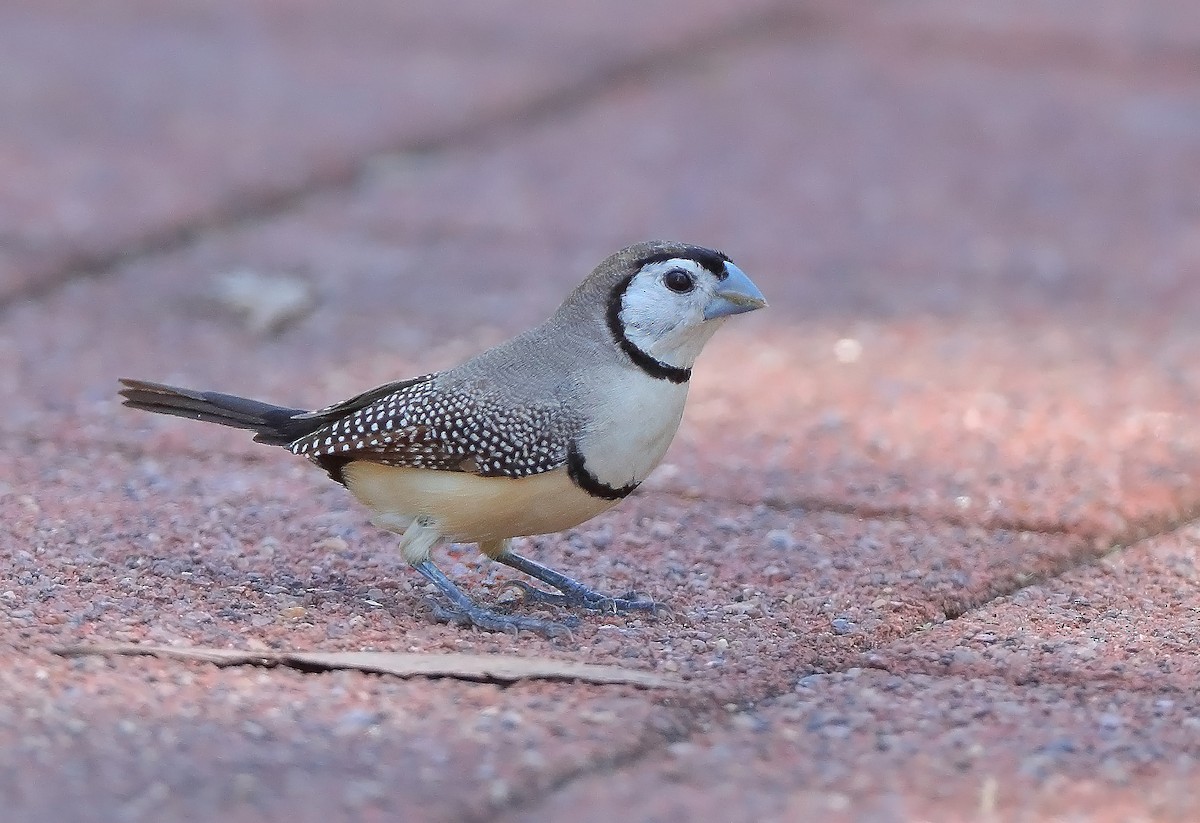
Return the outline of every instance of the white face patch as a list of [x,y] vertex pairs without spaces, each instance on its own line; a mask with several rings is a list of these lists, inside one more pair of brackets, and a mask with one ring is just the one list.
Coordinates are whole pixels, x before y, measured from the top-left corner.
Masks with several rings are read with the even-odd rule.
[[[704,312],[717,287],[717,277],[696,261],[685,258],[673,258],[644,265],[626,288],[619,317],[626,337],[632,344],[657,360],[678,368],[690,368],[704,346],[722,323],[722,319],[705,321]],[[682,272],[689,276],[694,285],[689,291],[679,292],[667,287],[668,279],[683,280],[671,272]]]

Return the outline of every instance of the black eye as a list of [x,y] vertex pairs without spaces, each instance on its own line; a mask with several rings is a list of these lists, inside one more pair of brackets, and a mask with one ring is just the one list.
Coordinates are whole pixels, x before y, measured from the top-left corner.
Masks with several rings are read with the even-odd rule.
[[664,285],[669,289],[677,293],[683,294],[691,291],[695,286],[694,278],[692,274],[682,269],[672,269],[665,274],[663,278]]

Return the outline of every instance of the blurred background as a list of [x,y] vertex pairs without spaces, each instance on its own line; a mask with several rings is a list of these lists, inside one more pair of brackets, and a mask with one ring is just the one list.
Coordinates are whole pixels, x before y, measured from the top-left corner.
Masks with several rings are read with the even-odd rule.
[[[1126,490],[1152,485],[1156,499],[1185,505],[1181,489],[1196,470],[1194,324],[1200,304],[1200,14],[1182,0],[1058,2],[615,2],[599,5],[385,2],[110,0],[82,5],[54,0],[0,5],[0,392],[26,399],[9,413],[16,428],[61,417],[73,431],[93,419],[104,433],[136,425],[112,404],[113,379],[124,374],[255,394],[293,405],[318,405],[388,379],[445,366],[544,317],[601,257],[630,242],[664,236],[722,248],[768,294],[772,310],[730,326],[700,370],[684,439],[708,449],[677,452],[677,476],[756,448],[769,493],[786,500],[834,495],[1032,523],[1123,522]],[[1077,487],[1078,460],[1100,448],[1152,455],[1147,466],[1108,456],[1099,510],[1091,485],[1067,506],[1039,500],[1046,485]],[[193,434],[235,449],[227,432]]]
[[[682,234],[731,249],[753,267],[781,271],[780,295],[813,312],[953,308],[988,287],[1008,305],[1170,291],[1200,257],[1193,174],[1198,120],[1194,64],[1200,16],[1185,2],[802,2],[618,2],[589,10],[533,0],[499,10],[484,2],[448,10],[436,3],[206,2],[108,0],[92,4],[8,2],[0,10],[0,167],[1,285],[8,299],[84,268],[103,269],[122,257],[184,245],[187,238],[313,209],[325,194],[364,208],[324,233],[336,237],[358,231],[358,247],[397,253],[392,272],[403,272],[402,252],[457,241],[531,242],[574,250],[585,263],[632,238]],[[329,266],[311,254],[277,264]],[[1124,279],[1097,273],[1122,268]]]

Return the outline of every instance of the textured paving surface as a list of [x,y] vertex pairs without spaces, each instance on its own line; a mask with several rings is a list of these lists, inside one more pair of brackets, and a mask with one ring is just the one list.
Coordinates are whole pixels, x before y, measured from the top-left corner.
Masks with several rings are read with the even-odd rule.
[[[1199,18],[1185,1],[826,4],[617,3],[584,10],[543,2],[445,11],[444,4],[117,2],[81,9],[62,3],[17,3],[0,10],[0,441],[0,791],[7,820],[879,820],[1191,820],[1200,798],[1200,708],[1196,694],[1200,477],[1200,195]],[[433,622],[428,591],[341,490],[306,465],[227,430],[129,413],[112,400],[117,376],[143,376],[315,407],[392,378],[449,365],[543,317],[606,252],[654,235],[724,247],[765,291],[771,310],[730,323],[700,361],[683,430],[644,492],[573,533],[527,540],[527,552],[607,590],[637,589],[673,607],[661,617],[588,616],[571,639],[495,636]],[[57,645],[97,642],[536,655],[655,671],[685,684],[667,692],[563,682],[488,683],[52,655]],[[456,547],[444,568],[483,599],[508,596],[507,573]]]

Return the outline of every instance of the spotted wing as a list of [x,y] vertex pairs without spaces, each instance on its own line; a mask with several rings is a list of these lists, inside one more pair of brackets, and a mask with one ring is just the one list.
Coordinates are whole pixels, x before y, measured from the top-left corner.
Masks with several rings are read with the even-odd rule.
[[365,460],[382,464],[446,471],[472,472],[481,476],[522,477],[549,471],[565,464],[572,430],[557,405],[511,407],[498,401],[494,393],[484,390],[456,391],[439,383],[435,374],[372,392],[310,415],[330,418],[330,423],[291,443],[289,449],[318,463],[340,481],[341,467],[351,461]]

